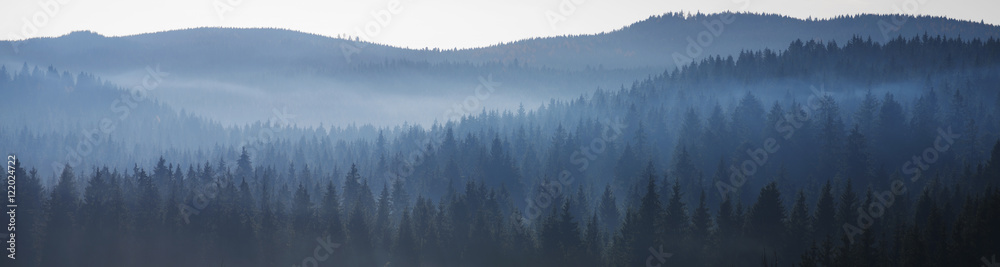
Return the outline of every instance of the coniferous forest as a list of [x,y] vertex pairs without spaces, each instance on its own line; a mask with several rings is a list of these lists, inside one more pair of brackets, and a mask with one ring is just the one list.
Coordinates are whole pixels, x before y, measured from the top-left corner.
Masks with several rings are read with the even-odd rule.
[[[5,100],[4,105],[24,111],[1,116],[0,143],[9,153],[8,183],[16,188],[16,230],[16,259],[11,266],[738,266],[995,266],[1000,247],[1000,56],[1000,39],[925,34],[874,41],[869,36],[853,36],[845,42],[797,39],[782,49],[743,50],[732,56],[714,55],[610,88],[596,87],[574,97],[548,99],[536,107],[478,109],[433,123],[298,125],[280,116],[234,126],[154,100],[108,107],[108,99],[131,96],[125,87],[85,71],[75,74],[50,66],[0,67],[0,92],[25,101]],[[510,78],[544,71],[509,62],[413,62],[404,60],[364,65],[353,72],[466,71],[497,95]],[[590,71],[558,73],[560,79],[596,79]],[[106,126],[101,118],[114,120],[112,133],[89,132]],[[616,69],[615,77],[629,77],[636,69]]]

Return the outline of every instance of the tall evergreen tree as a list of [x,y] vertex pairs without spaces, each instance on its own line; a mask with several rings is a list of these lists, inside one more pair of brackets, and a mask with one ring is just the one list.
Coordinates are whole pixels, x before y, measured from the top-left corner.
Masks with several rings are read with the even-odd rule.
[[747,219],[746,224],[748,237],[754,238],[764,246],[765,252],[773,252],[783,249],[786,238],[785,218],[786,219],[785,209],[776,183],[771,182],[761,190],[756,203],[752,207],[747,215]]
[[366,214],[362,209],[360,205],[355,205],[352,210],[349,217],[347,226],[348,234],[348,241],[346,246],[349,251],[346,255],[349,255],[349,265],[360,266],[374,266],[375,262],[372,253],[373,246],[372,245],[371,232],[366,218]]
[[393,259],[389,262],[394,266],[419,266],[420,260],[419,258],[418,245],[415,235],[409,209],[405,208],[402,213],[395,244],[393,245],[392,254]]
[[664,215],[662,223],[662,230],[663,242],[667,244],[667,247],[671,248],[678,252],[682,247],[683,243],[683,239],[686,235],[686,230],[688,230],[691,224],[687,212],[686,204],[683,201],[683,192],[678,181],[675,180],[672,190],[670,198],[663,213]]
[[846,147],[845,168],[844,173],[847,179],[854,183],[863,185],[871,182],[873,175],[871,160],[868,148],[868,144],[866,138],[862,133],[857,124],[850,132],[847,138]]
[[51,192],[50,197],[45,209],[47,216],[45,227],[45,238],[42,244],[44,245],[41,255],[60,255],[60,257],[41,257],[41,266],[73,266],[73,259],[80,257],[76,250],[79,246],[77,223],[77,210],[79,202],[76,190],[76,179],[71,166],[66,163],[55,187]]
[[847,180],[845,188],[840,197],[839,206],[837,207],[836,218],[837,226],[842,226],[847,223],[854,222],[858,216],[857,209],[860,204],[856,193],[854,192],[851,180]]
[[342,212],[342,208],[340,204],[340,200],[335,186],[331,180],[327,185],[325,193],[322,199],[322,202],[320,214],[320,220],[325,227],[324,232],[330,236],[332,240],[344,240],[345,236],[343,225],[343,221],[341,217]]
[[816,210],[812,217],[814,227],[817,239],[826,236],[830,236],[835,235],[840,227],[837,223],[835,206],[832,191],[832,186],[828,180],[822,188],[816,205]]
[[616,203],[616,199],[610,185],[607,185],[602,196],[598,209],[601,228],[604,233],[613,233],[618,226],[620,219],[620,213]]
[[689,245],[695,253],[697,262],[709,262],[710,259],[707,254],[711,232],[715,227],[711,217],[710,211],[707,205],[706,200],[705,192],[701,191],[699,198],[699,203],[692,216],[692,222],[689,232],[691,237]]
[[805,248],[809,246],[814,239],[811,218],[804,191],[799,190],[791,210],[786,224],[787,234],[790,243],[789,245],[792,255],[800,255],[806,252]]

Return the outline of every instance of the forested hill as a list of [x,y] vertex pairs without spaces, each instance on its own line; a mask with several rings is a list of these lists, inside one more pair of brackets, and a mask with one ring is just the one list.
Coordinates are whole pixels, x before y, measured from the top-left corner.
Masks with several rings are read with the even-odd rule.
[[[909,38],[897,37],[883,43],[874,42],[871,38],[854,36],[842,45],[832,41],[826,42],[811,40],[795,40],[782,50],[767,49],[742,51],[736,56],[712,56],[681,68],[666,72],[646,81],[676,89],[680,87],[696,91],[724,85],[742,85],[768,83],[776,81],[795,81],[801,83],[824,83],[833,85],[837,90],[857,91],[858,87],[869,89],[874,85],[913,82],[928,84],[933,82],[931,78],[946,77],[963,79],[995,73],[1000,65],[1000,38],[975,39],[964,39],[960,37],[934,36],[923,34]],[[765,93],[782,93],[781,89],[770,86],[759,89]],[[689,88],[698,85],[702,88]],[[713,85],[705,89],[706,84]]]
[[[885,43],[898,36],[908,37],[926,34],[933,36],[946,35],[950,37],[979,38],[1000,37],[1000,26],[936,17],[922,16],[865,14],[824,19],[800,19],[774,14],[758,14],[748,13],[694,14],[668,13],[643,20],[612,32],[590,35],[538,38],[497,45],[485,48],[455,51],[455,54],[486,60],[499,57],[508,60],[517,59],[523,62],[566,68],[602,65],[607,68],[635,67],[648,66],[663,68],[675,67],[675,53],[697,60],[716,55],[735,55],[744,50],[781,50],[794,40],[844,43],[856,36],[870,38],[876,42]],[[578,53],[589,55],[581,58]]]
[[[949,39],[928,36],[880,45],[859,38],[842,45],[794,42],[786,52],[753,51],[731,59],[715,59],[615,90],[606,90],[529,109],[485,111],[428,127],[408,125],[373,130],[361,138],[323,129],[281,131],[272,139],[258,140],[255,132],[225,127],[227,142],[200,150],[94,147],[117,156],[132,151],[135,163],[104,159],[85,166],[70,166],[50,174],[29,156],[11,168],[18,178],[19,215],[20,260],[38,266],[230,266],[273,266],[306,263],[320,250],[331,254],[324,262],[347,266],[644,266],[663,254],[662,265],[745,266],[749,264],[819,266],[974,266],[1000,249],[1000,191],[1000,88],[996,40]],[[20,145],[22,141],[57,143],[27,130],[0,128],[0,143]],[[33,91],[27,84],[38,72],[25,81],[21,71],[3,89]],[[60,154],[31,146],[13,148],[20,154]],[[803,64],[806,58],[815,58],[817,65]],[[145,132],[120,132],[128,137]]]
[[[811,149],[849,141],[856,130],[874,154],[870,167],[884,175],[899,170],[892,164],[905,158],[890,151],[917,151],[921,146],[905,148],[907,144],[931,142],[939,126],[968,133],[947,160],[972,167],[986,158],[990,142],[997,139],[1000,97],[997,40],[962,40],[928,36],[895,40],[883,46],[860,38],[842,44],[794,41],[786,52],[752,51],[732,59],[718,57],[675,72],[671,71],[617,90],[602,90],[572,99],[552,100],[544,105],[513,110],[486,110],[429,126],[405,125],[394,127],[349,126],[292,128],[270,116],[242,127],[225,127],[173,114],[175,110],[137,112],[128,124],[111,135],[123,146],[101,146],[99,153],[126,155],[148,165],[161,155],[183,166],[237,157],[242,146],[250,146],[258,162],[322,166],[325,172],[357,163],[366,174],[384,173],[377,168],[403,162],[415,151],[442,149],[446,130],[470,153],[456,158],[460,166],[477,166],[477,147],[489,150],[492,140],[509,151],[524,180],[516,183],[526,191],[534,181],[555,176],[561,166],[571,166],[572,148],[585,145],[613,120],[626,126],[622,138],[612,141],[599,167],[584,173],[597,184],[612,183],[621,195],[635,185],[630,177],[649,160],[658,169],[671,169],[684,150],[705,181],[698,186],[709,190],[720,163],[741,163],[748,148],[759,147],[766,138],[787,135],[787,130],[777,128],[778,121],[795,112],[814,115],[795,128],[794,146],[773,157],[787,157],[789,162],[803,162],[783,167],[790,177],[814,177],[815,181],[838,177],[836,161],[823,170],[805,167],[820,156]],[[0,134],[17,149],[34,151],[22,157],[51,176],[50,162],[66,162],[64,147],[76,147],[80,135],[51,135],[42,130],[24,130],[18,125],[4,126]],[[24,67],[1,85],[29,99],[69,99],[87,89],[92,77],[76,76],[78,91],[70,90],[73,76],[52,69],[27,73]],[[47,121],[82,108],[58,101],[13,102],[21,117],[10,121]],[[124,92],[101,92],[110,99],[76,102],[102,112],[87,115],[95,126],[98,118],[121,115],[107,106]],[[438,191],[422,192],[426,196],[442,196],[445,182],[412,179]],[[427,176],[446,165],[448,158],[423,165]],[[135,163],[122,160],[83,163],[126,167]],[[763,178],[781,170],[775,164],[760,169]],[[823,148],[833,158],[848,151]],[[193,149],[165,148],[180,142]],[[626,147],[636,147],[635,155],[626,157]],[[619,161],[637,166],[615,168]],[[908,61],[901,55],[922,55]],[[805,60],[815,60],[818,64],[804,64]],[[758,179],[750,187],[763,186]],[[820,113],[826,121],[816,121]]]
[[[146,67],[157,67],[170,75],[154,94],[159,101],[197,114],[213,114],[212,119],[227,125],[250,123],[269,114],[253,106],[294,107],[301,123],[316,126],[322,122],[343,125],[361,121],[378,125],[394,125],[405,121],[429,124],[441,111],[419,106],[386,104],[384,100],[417,99],[430,106],[445,106],[461,101],[476,85],[478,77],[492,75],[503,87],[481,104],[488,109],[515,109],[520,102],[534,107],[552,98],[566,99],[601,88],[611,89],[675,68],[675,62],[699,61],[710,56],[738,56],[741,51],[782,50],[795,40],[846,43],[855,35],[883,44],[900,35],[908,39],[920,35],[987,39],[999,35],[1000,27],[985,24],[931,17],[863,15],[822,20],[803,20],[775,15],[751,14],[696,14],[688,16],[675,13],[652,17],[612,32],[589,35],[537,38],[480,48],[456,50],[414,50],[277,29],[198,28],[118,37],[106,37],[90,32],[77,32],[60,37],[0,42],[0,64],[14,68],[26,63],[31,66],[55,66],[70,73],[87,72],[122,85],[131,85],[142,79]],[[378,114],[385,110],[397,111],[394,120]],[[886,40],[879,28],[886,23],[891,30]]]
[[[986,39],[990,37],[1000,37],[1000,26],[936,17],[900,15],[867,15],[844,16],[828,19],[798,19],[780,15],[744,13],[696,14],[669,13],[648,18],[611,32],[586,35],[535,38],[470,49],[412,49],[362,42],[357,44],[352,37],[336,38],[278,29],[196,28],[118,37],[106,37],[90,32],[78,32],[56,38],[37,38],[24,41],[4,41],[0,47],[0,61],[46,65],[50,64],[73,70],[84,69],[99,73],[113,73],[133,66],[153,62],[194,72],[223,67],[231,72],[259,68],[340,70],[353,63],[378,62],[389,60],[472,62],[477,63],[515,61],[537,67],[545,66],[560,69],[582,69],[588,66],[611,68],[674,68],[673,52],[687,55],[689,37],[695,40],[703,50],[695,60],[714,55],[734,55],[743,50],[782,49],[795,39],[846,42],[855,35],[883,43],[899,36],[907,37],[923,35]],[[348,62],[343,51],[344,44],[361,51],[353,51]],[[697,40],[702,32],[713,33],[710,43]]]

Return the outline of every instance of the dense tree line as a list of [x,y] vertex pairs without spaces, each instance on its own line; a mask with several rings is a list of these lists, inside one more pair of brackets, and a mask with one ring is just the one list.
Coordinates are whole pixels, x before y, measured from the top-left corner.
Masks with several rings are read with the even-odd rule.
[[[52,188],[42,187],[36,171],[27,171],[17,163],[22,214],[19,218],[19,262],[27,266],[273,266],[290,264],[297,266],[320,246],[316,238],[337,244],[329,260],[337,266],[548,266],[559,265],[606,266],[638,266],[668,264],[711,266],[742,266],[761,261],[782,265],[823,266],[938,266],[952,264],[971,265],[1000,248],[995,227],[999,217],[1000,193],[994,186],[1000,174],[1000,141],[992,151],[992,157],[980,170],[965,174],[945,175],[910,187],[893,199],[867,230],[855,235],[840,224],[855,222],[855,207],[867,207],[879,201],[879,188],[853,188],[849,181],[842,189],[825,182],[817,201],[809,202],[801,189],[793,195],[781,193],[778,182],[770,182],[746,205],[729,197],[715,205],[706,202],[706,192],[683,192],[676,180],[663,192],[656,188],[672,183],[649,166],[638,179],[645,185],[639,202],[620,207],[609,188],[599,199],[589,201],[584,194],[560,194],[538,222],[530,225],[521,220],[505,187],[491,188],[477,181],[449,187],[448,195],[436,201],[411,192],[400,182],[375,190],[353,165],[338,184],[325,175],[311,184],[275,183],[283,174],[271,167],[254,167],[245,152],[231,168],[224,162],[187,167],[187,172],[161,158],[150,173],[139,167],[122,172],[105,168],[78,173],[67,167]],[[651,250],[672,252],[665,262],[655,261]],[[287,175],[299,178],[311,175],[307,169],[296,173],[293,166]],[[685,202],[685,194],[698,194],[698,202]],[[989,187],[971,187],[970,182],[983,180]],[[311,194],[309,187],[319,187],[320,194]]]
[[[552,101],[535,109],[483,112],[425,128],[421,126],[320,128],[287,127],[266,141],[246,142],[271,122],[242,127],[223,127],[191,117],[190,128],[165,127],[190,134],[208,133],[199,145],[186,149],[129,142],[101,147],[99,153],[119,156],[90,165],[67,166],[50,175],[47,162],[27,162],[16,170],[24,215],[22,263],[32,266],[70,266],[80,262],[96,266],[250,266],[301,265],[320,249],[335,251],[326,261],[349,266],[413,266],[694,265],[723,266],[755,264],[819,266],[972,264],[996,251],[997,179],[1000,175],[1000,97],[997,93],[997,42],[922,37],[881,45],[857,38],[843,47],[795,42],[784,53],[747,52],[737,60],[709,60],[614,91],[603,90],[568,101]],[[63,144],[72,137],[0,126],[2,143],[23,146],[19,157],[33,159],[31,144]],[[898,65],[878,63],[911,57],[914,53],[928,56]],[[141,131],[148,117],[120,133],[126,136]],[[884,214],[873,215],[872,204],[884,205]],[[854,73],[858,68],[883,76]],[[896,195],[899,180],[907,189]],[[871,225],[858,218],[873,216]],[[163,118],[183,122],[185,116]]]

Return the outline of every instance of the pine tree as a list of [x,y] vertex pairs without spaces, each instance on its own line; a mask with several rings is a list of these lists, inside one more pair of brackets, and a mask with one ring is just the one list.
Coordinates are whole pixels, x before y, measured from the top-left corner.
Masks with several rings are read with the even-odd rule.
[[297,189],[293,200],[292,209],[292,216],[293,220],[292,225],[297,235],[301,238],[310,238],[310,236],[313,232],[315,223],[313,206],[308,193],[304,185],[300,184]]
[[905,141],[909,136],[906,126],[905,115],[901,104],[895,100],[893,94],[887,93],[884,97],[876,121],[874,135],[871,143],[874,145],[876,157],[891,162],[901,162],[907,156],[897,155],[904,149]]
[[412,212],[414,228],[418,242],[421,256],[423,254],[422,262],[439,262],[443,254],[443,250],[441,249],[439,228],[435,219],[437,213],[430,201],[418,195]]
[[358,200],[361,188],[360,180],[361,178],[358,171],[356,164],[352,164],[350,170],[346,176],[344,182],[344,205],[345,209],[352,210],[354,206]]
[[932,88],[924,94],[918,99],[913,108],[910,124],[913,136],[912,142],[922,144],[932,143],[936,134],[936,128],[940,125],[938,119],[939,105],[935,90]]
[[170,168],[166,167],[165,160],[161,155],[153,171],[152,178],[154,186],[158,189],[158,196],[167,196],[172,182],[171,180],[173,175]]
[[579,224],[575,221],[570,211],[571,209],[570,202],[566,202],[559,216],[557,228],[558,246],[562,251],[560,251],[562,256],[560,262],[568,263],[572,265],[581,265],[586,263],[580,261],[584,255],[582,250],[583,248],[581,237],[581,232],[579,229]]
[[698,144],[702,144],[700,138],[703,137],[701,120],[697,112],[693,107],[689,107],[685,113],[678,139],[678,147],[687,147],[696,148]]
[[404,208],[402,212],[401,218],[395,243],[392,250],[392,259],[389,263],[393,266],[419,266],[420,260],[417,248],[418,244],[416,240],[410,213],[408,208]]
[[677,229],[671,228],[666,228],[664,224],[664,210],[659,200],[659,196],[655,189],[655,175],[649,175],[646,191],[641,200],[638,212],[638,219],[636,227],[635,245],[639,247],[646,247],[658,245],[662,245],[665,240],[672,243],[678,241],[664,236],[664,230],[677,232]]
[[763,132],[764,126],[764,119],[765,112],[762,104],[759,98],[749,91],[747,91],[733,111],[732,120],[732,130],[739,141],[752,141],[761,140],[760,136]]
[[72,167],[66,163],[59,178],[58,182],[53,189],[45,210],[48,216],[45,227],[42,255],[60,255],[60,257],[41,257],[41,266],[72,266],[72,260],[78,257],[76,250],[78,246],[78,235],[76,219],[78,203],[77,187]]
[[[21,163],[20,159],[15,159],[13,166],[14,167],[13,174],[16,180],[17,193],[16,204],[18,205],[16,221],[16,233],[18,250],[16,260],[23,262],[27,266],[34,266],[39,264],[40,256],[42,251],[41,247],[46,228],[45,223],[48,215],[43,188],[36,169],[26,172]],[[113,249],[117,247],[112,246],[108,249]]]
[[[103,226],[106,218],[100,216],[110,207],[106,207],[107,202],[105,199],[108,194],[105,192],[108,188],[106,179],[103,172],[96,171],[88,182],[84,192],[84,201],[81,206],[81,224],[85,240],[103,241],[110,245],[112,237],[111,232]],[[88,246],[84,248],[84,256],[83,263],[91,265],[95,265],[108,264],[101,260],[115,257],[112,254],[108,254],[106,250],[98,250],[96,246]]]
[[744,218],[739,204],[733,204],[732,200],[733,198],[729,196],[725,196],[719,207],[715,220],[718,226],[713,236],[713,241],[716,242],[721,250],[715,250],[715,256],[716,260],[711,265],[728,266],[738,265],[739,260],[736,257],[742,252],[732,249],[725,248],[735,248],[742,243]]
[[346,246],[349,251],[348,255],[351,257],[348,261],[352,266],[375,266],[375,260],[372,254],[372,245],[371,232],[367,222],[366,215],[360,205],[355,205],[350,214],[347,226],[348,232],[348,241]]
[[828,94],[820,98],[820,107],[817,121],[820,127],[818,138],[820,144],[819,161],[817,166],[813,172],[821,178],[830,179],[842,170],[844,155],[844,126],[840,116],[840,109],[833,97]]
[[786,231],[784,222],[786,218],[785,212],[786,210],[781,199],[780,193],[775,182],[771,182],[761,189],[757,201],[750,210],[747,216],[746,226],[748,236],[762,243],[766,248],[770,248],[772,252],[781,249],[784,243]]
[[339,196],[335,186],[331,180],[327,185],[325,193],[322,199],[322,204],[320,214],[321,222],[325,227],[324,231],[333,240],[344,240],[345,236],[342,219],[341,218],[341,208]]
[[825,236],[830,236],[835,235],[839,227],[835,218],[836,214],[834,201],[832,193],[832,186],[828,180],[821,190],[817,203],[816,209],[812,219],[813,219],[813,224],[817,238],[822,238]]
[[705,188],[700,171],[694,164],[694,156],[684,147],[682,147],[675,158],[673,173],[674,180],[679,183],[679,182],[684,181],[686,190],[701,190]]
[[616,203],[616,200],[610,185],[606,185],[601,201],[598,208],[602,232],[609,233],[614,233],[618,226],[620,219],[620,213]]
[[879,101],[869,88],[865,96],[860,105],[853,115],[855,121],[859,132],[865,136],[872,136],[875,128],[878,113],[880,106]]
[[135,222],[138,227],[137,231],[139,231],[141,236],[148,238],[153,237],[145,235],[151,235],[160,228],[160,224],[162,220],[159,191],[152,177],[148,176],[144,170],[140,170],[136,175],[138,182],[139,197],[138,202],[138,208],[136,212]]
[[245,147],[243,147],[239,158],[237,161],[237,166],[236,170],[235,177],[240,180],[249,179],[251,183],[257,182],[254,179],[252,164],[250,158],[250,156]]
[[672,188],[671,196],[663,213],[664,215],[662,223],[662,230],[664,239],[665,247],[674,251],[679,251],[683,246],[682,238],[686,236],[686,231],[691,225],[687,212],[686,204],[682,201],[683,195],[679,181],[676,180]]
[[707,254],[711,232],[714,226],[709,209],[706,203],[705,191],[701,191],[699,198],[699,204],[692,215],[692,221],[690,229],[691,240],[690,247],[693,249],[697,256],[696,260],[703,263],[708,262],[710,259]]
[[596,213],[594,213],[588,221],[584,235],[583,242],[584,245],[582,262],[592,264],[603,263],[602,255],[604,248],[604,242],[602,242],[602,233],[598,221]]
[[732,203],[732,198],[726,196],[720,204],[715,220],[718,225],[718,229],[715,231],[716,239],[722,241],[731,241],[742,232],[740,228],[742,225],[735,213],[734,207]]
[[407,191],[403,182],[403,179],[395,179],[392,184],[391,193],[392,213],[391,211],[393,220],[399,220],[402,214],[402,210],[409,209],[410,203],[410,196]]
[[642,169],[640,158],[635,153],[630,143],[626,143],[625,147],[614,168],[614,181],[617,188],[627,188],[632,184],[631,182],[640,175],[639,171]]
[[260,240],[263,251],[273,251],[274,253],[265,254],[262,261],[263,264],[272,266],[277,264],[278,259],[282,259],[285,252],[285,247],[280,245],[281,243],[282,235],[278,233],[282,226],[279,214],[284,213],[279,210],[283,205],[274,205],[276,201],[272,200],[272,184],[271,179],[272,171],[268,168],[264,173],[261,179],[262,183],[260,202],[260,212],[261,216],[260,221]]
[[861,132],[857,124],[850,132],[847,138],[845,164],[846,170],[844,171],[847,179],[859,184],[868,184],[872,180],[873,174],[871,167],[871,161],[866,138]]
[[859,201],[856,193],[854,192],[851,180],[847,180],[845,188],[840,197],[839,205],[837,209],[836,218],[837,226],[841,226],[847,223],[854,222],[858,216],[857,209],[859,205]]
[[806,252],[804,249],[809,246],[813,239],[813,233],[809,211],[808,204],[807,205],[804,191],[799,190],[795,201],[789,215],[787,224],[788,236],[791,242],[790,246],[792,249],[792,255],[798,255]]
[[392,208],[391,197],[387,187],[384,184],[378,199],[377,209],[375,219],[372,226],[373,240],[375,246],[384,250],[387,251],[391,249],[391,232],[392,224],[390,220],[391,213]]
[[615,266],[641,266],[645,264],[646,252],[644,249],[650,241],[640,241],[642,234],[640,228],[640,215],[631,208],[625,210],[624,218],[622,225],[614,236],[611,249],[608,257]]
[[[878,229],[872,229],[870,228],[857,237],[853,245],[849,244],[852,250],[843,252],[851,258],[851,264],[862,266],[873,266],[877,264],[876,260],[876,256],[880,253],[879,248],[875,246],[875,231]],[[871,187],[866,191],[865,200],[861,203],[861,207],[868,207],[876,201],[873,194]],[[848,243],[852,242],[849,239]]]
[[589,203],[590,202],[585,192],[582,184],[578,186],[577,191],[570,199],[572,209],[571,214],[576,218],[585,218],[592,210]]

